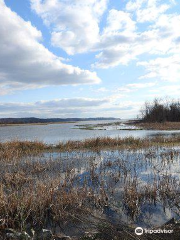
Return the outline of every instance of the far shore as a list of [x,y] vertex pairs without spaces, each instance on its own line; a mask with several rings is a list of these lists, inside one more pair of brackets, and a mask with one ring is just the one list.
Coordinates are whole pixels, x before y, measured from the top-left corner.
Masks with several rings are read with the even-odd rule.
[[75,121],[69,122],[65,121],[63,122],[55,122],[41,123],[18,123],[4,124],[0,123],[0,127],[15,126],[22,126],[37,125],[45,125],[60,124],[75,123],[77,122]]
[[[97,127],[99,127],[98,131],[99,130],[106,130],[102,128],[104,127],[107,126],[121,126],[122,124],[126,125],[125,128],[117,129],[123,131],[123,130],[128,131],[147,130],[154,130],[171,131],[180,130],[180,122],[143,122],[142,120],[136,119],[138,120],[129,120],[118,122],[109,123],[99,124],[88,124],[78,125],[79,127],[79,129],[86,130],[96,130]],[[129,129],[128,127],[129,125]]]
[[[180,130],[180,122],[161,122],[163,123],[155,122],[151,122],[153,123],[148,122],[144,122],[141,120],[127,120],[129,121],[111,123],[101,124],[96,125],[102,127],[103,125],[106,126],[114,125],[118,126],[118,125],[123,123],[127,125],[128,126],[133,126],[137,128],[131,129],[120,129],[123,130],[129,131],[142,130],[154,130],[169,131]],[[79,121],[61,121],[59,122],[55,122],[37,123],[0,123],[0,127],[19,126],[29,126],[44,125],[61,124],[76,123]],[[78,129],[89,130],[94,130],[93,127],[89,127],[89,126],[85,124],[86,125],[79,125],[84,127],[80,128]]]

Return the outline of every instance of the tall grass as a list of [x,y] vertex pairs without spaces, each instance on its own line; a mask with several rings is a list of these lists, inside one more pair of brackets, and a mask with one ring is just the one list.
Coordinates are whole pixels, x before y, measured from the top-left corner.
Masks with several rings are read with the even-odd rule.
[[180,138],[178,135],[174,135],[170,137],[157,136],[148,138],[149,137],[143,138],[128,137],[122,138],[101,137],[87,139],[80,141],[72,141],[70,140],[66,142],[60,142],[54,145],[49,145],[42,142],[36,141],[19,141],[19,140],[1,143],[0,144],[0,160],[6,159],[6,161],[16,158],[17,159],[23,156],[28,156],[37,155],[45,151],[62,151],[83,150],[89,149],[94,150],[115,148],[119,149],[132,148],[138,149],[136,148],[141,148],[153,146],[157,144],[176,144],[180,143]]
[[[142,205],[146,202],[155,204],[163,200],[166,205],[169,199],[169,205],[179,204],[176,194],[179,194],[179,182],[172,176],[167,173],[161,177],[157,177],[159,173],[159,169],[156,162],[152,163],[156,157],[161,160],[161,165],[165,167],[179,157],[179,153],[174,150],[167,152],[160,152],[162,144],[180,143],[179,137],[169,138],[158,137],[150,139],[139,139],[129,138],[123,139],[99,138],[76,142],[70,141],[66,143],[61,143],[54,147],[38,142],[16,142],[0,143],[0,232],[7,228],[13,228],[22,231],[27,231],[32,228],[37,231],[43,228],[48,228],[56,230],[58,225],[61,230],[69,223],[81,223],[97,213],[102,216],[105,209],[115,208],[118,213],[119,209],[119,201],[123,204],[124,208],[129,216],[134,219],[140,214]],[[146,166],[151,161],[154,177],[152,181],[142,186],[135,168],[142,166]],[[119,155],[115,158],[113,151],[107,152],[107,161],[101,161],[98,150],[94,157],[92,151],[105,148],[119,149]],[[135,151],[142,148],[142,153],[138,150],[133,161],[129,162],[129,150]],[[58,158],[53,157],[51,151],[67,151],[67,155],[59,153]],[[81,157],[78,156],[79,149],[85,149],[82,153]],[[68,153],[76,148],[75,156]],[[49,155],[48,159],[46,156],[47,152]],[[99,160],[95,159],[98,155]],[[122,192],[117,191],[121,188]]]
[[157,137],[147,138],[137,138],[133,137],[119,138],[112,138],[108,137],[96,138],[87,139],[82,141],[70,141],[63,143],[61,142],[54,147],[60,150],[67,150],[72,151],[70,150],[87,149],[102,149],[107,148],[105,149],[112,148],[116,148],[120,149],[129,148],[133,149],[134,148],[142,148],[152,146],[158,144],[167,144],[169,143],[176,144],[180,143],[180,137],[178,136],[174,136],[167,138],[160,136],[155,136]]

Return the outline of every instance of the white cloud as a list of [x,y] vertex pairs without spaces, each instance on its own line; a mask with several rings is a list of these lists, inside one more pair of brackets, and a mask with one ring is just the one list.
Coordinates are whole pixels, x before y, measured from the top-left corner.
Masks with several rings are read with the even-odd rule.
[[[175,4],[171,1],[167,1],[167,3],[163,5],[163,1],[149,0],[137,0],[135,1],[131,1],[126,5],[126,11],[122,12],[124,11],[111,10],[109,13],[107,26],[101,36],[100,41],[96,49],[101,50],[101,52],[96,55],[97,61],[91,66],[98,68],[105,68],[114,67],[120,65],[128,65],[131,61],[135,60],[137,61],[140,56],[144,54],[152,55],[163,55],[177,53],[177,51],[180,52],[180,34],[178,26],[180,25],[180,15],[170,13],[166,13],[166,10]],[[145,28],[141,28],[140,22],[144,22],[147,21]],[[138,13],[140,10],[144,11],[143,16],[139,17],[141,20],[138,17]],[[125,12],[130,10],[131,14],[128,12]],[[147,17],[147,19],[143,18]]]
[[162,99],[166,96],[167,99],[167,96],[173,99],[174,98],[179,98],[180,86],[180,84],[172,84],[171,82],[171,85],[167,84],[168,85],[162,85],[164,86],[159,85],[157,88],[151,89],[150,88],[149,93],[146,93],[146,98],[148,98],[150,97],[152,99],[159,97],[157,98],[162,98]]
[[140,66],[144,66],[147,72],[145,75],[140,77],[141,79],[154,78],[172,82],[179,81],[180,81],[180,56],[178,55],[174,55],[172,56],[161,58],[157,58],[153,60],[149,61],[139,62],[138,65]]
[[[91,66],[94,68],[105,68],[114,67],[120,65],[127,65],[132,61],[137,60],[141,55],[146,54],[153,56],[158,54],[160,55],[171,54],[178,49],[179,52],[180,35],[178,27],[180,24],[180,15],[167,13],[168,10],[175,5],[175,0],[169,0],[164,1],[160,0],[132,0],[127,3],[124,10],[108,9],[106,24],[101,26],[100,21],[107,7],[108,0],[73,0],[75,1],[65,0],[62,1],[58,0],[31,0],[31,7],[43,20],[46,25],[52,30],[52,44],[63,49],[69,54],[73,54],[87,52],[98,52],[96,55],[96,62]],[[141,27],[143,22],[147,25]]]
[[82,98],[74,98],[70,99],[66,98],[65,99],[61,99],[49,101],[39,101],[34,104],[40,107],[61,108],[71,108],[88,107],[94,107],[99,106],[105,104],[106,104],[110,101],[107,99],[100,99]]
[[125,12],[112,9],[111,11],[110,9],[107,19],[107,26],[104,28],[102,33],[100,37],[99,43],[95,45],[94,49],[97,50],[101,50],[100,54],[95,55],[98,60],[95,64],[91,65],[94,67],[101,68],[107,68],[116,66],[120,64],[124,64],[125,65],[131,60],[135,58],[134,52],[130,50],[129,45],[133,43],[135,40],[137,36],[136,31],[135,33],[136,28],[136,24],[132,19],[130,14]]
[[134,31],[136,28],[136,23],[131,19],[131,15],[130,14],[123,11],[119,11],[115,9],[111,9],[109,12],[107,19],[107,26],[104,28],[103,33],[103,34],[107,34],[119,31],[120,30],[126,33],[130,33]]
[[92,91],[99,93],[104,93],[110,91],[106,88],[104,87],[100,87],[102,88],[99,88],[95,90]]
[[53,45],[61,48],[69,54],[81,53],[87,51],[98,41],[99,37],[99,22],[102,15],[106,9],[107,5],[107,0],[70,0],[62,0],[64,1],[56,0],[45,0],[47,1],[39,0],[31,0],[31,6],[34,11],[41,17],[46,25],[52,27],[52,36],[51,40]]
[[42,101],[30,103],[13,102],[7,103],[0,103],[0,118],[7,117],[39,117],[43,118],[56,117],[93,117],[112,117],[110,116],[123,117],[136,116],[136,114],[139,109],[140,103],[138,102],[127,101],[123,101],[117,98],[110,97],[108,98],[102,99],[82,98],[78,98],[60,99],[48,101]]
[[174,1],[167,1],[169,3],[163,3],[166,1],[159,0],[135,0],[133,1],[129,1],[126,6],[126,10],[132,12],[134,12],[137,18],[137,21],[142,23],[145,22],[152,22],[156,21],[159,16],[160,15],[167,11],[171,6],[173,2]]
[[109,104],[110,100],[108,99],[101,99],[81,98],[67,98],[63,99],[60,99],[48,101],[41,101],[30,103],[0,103],[0,107],[1,117],[7,117],[8,115],[17,117],[22,116],[26,117],[27,116],[34,116],[49,117],[49,116],[53,117],[62,116],[65,114],[71,114],[73,113],[75,117],[77,117],[79,112],[88,111],[87,109],[95,109],[104,105]]
[[42,39],[42,35],[30,22],[26,22],[14,12],[9,9],[2,0],[0,2],[0,41],[0,87],[3,89],[1,93],[11,92],[12,90],[46,86],[50,85],[83,84],[91,84],[100,82],[100,81],[95,72],[91,72],[87,70],[81,70],[80,68],[62,63],[63,59],[53,54],[40,43]]
[[116,89],[115,92],[129,93],[135,91],[142,89],[148,89],[155,86],[157,84],[154,82],[149,82],[147,83],[136,83],[128,84],[122,87]]
[[118,45],[110,48],[108,48],[96,55],[96,59],[99,60],[93,64],[92,67],[99,68],[104,68],[114,67],[120,65],[126,65],[131,61],[135,59],[136,59],[136,51],[135,53],[134,49],[130,49],[129,46],[122,45]]

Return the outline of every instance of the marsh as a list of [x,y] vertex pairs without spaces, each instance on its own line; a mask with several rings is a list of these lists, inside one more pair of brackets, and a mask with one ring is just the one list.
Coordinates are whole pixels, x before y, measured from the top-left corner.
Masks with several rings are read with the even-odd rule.
[[1,205],[0,214],[3,221],[1,228],[12,228],[21,231],[28,231],[29,224],[32,229],[43,228],[51,229],[55,235],[59,231],[66,235],[73,236],[82,237],[85,232],[90,229],[92,231],[98,228],[101,221],[115,226],[128,227],[129,231],[137,226],[152,228],[158,227],[164,224],[169,220],[175,217],[178,222],[180,214],[180,180],[179,176],[180,170],[180,137],[167,138],[159,137],[139,139],[130,137],[122,139],[98,138],[89,140],[61,143],[54,145],[50,145],[40,142],[18,141],[3,143],[0,144],[0,183],[1,187],[0,196]]

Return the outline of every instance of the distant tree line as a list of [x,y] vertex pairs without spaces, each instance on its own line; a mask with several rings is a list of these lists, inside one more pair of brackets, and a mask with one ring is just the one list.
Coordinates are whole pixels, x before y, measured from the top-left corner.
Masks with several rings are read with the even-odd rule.
[[144,122],[163,122],[167,121],[172,122],[179,122],[180,120],[180,102],[179,100],[175,101],[176,100],[162,99],[154,99],[154,101],[152,102],[146,102],[144,105],[144,106],[141,111],[141,117]]
[[117,118],[105,118],[101,117],[97,118],[50,118],[44,119],[31,117],[29,118],[0,118],[0,124],[27,124],[32,123],[30,124],[43,123],[50,123],[67,122],[86,121],[104,120],[117,120]]

